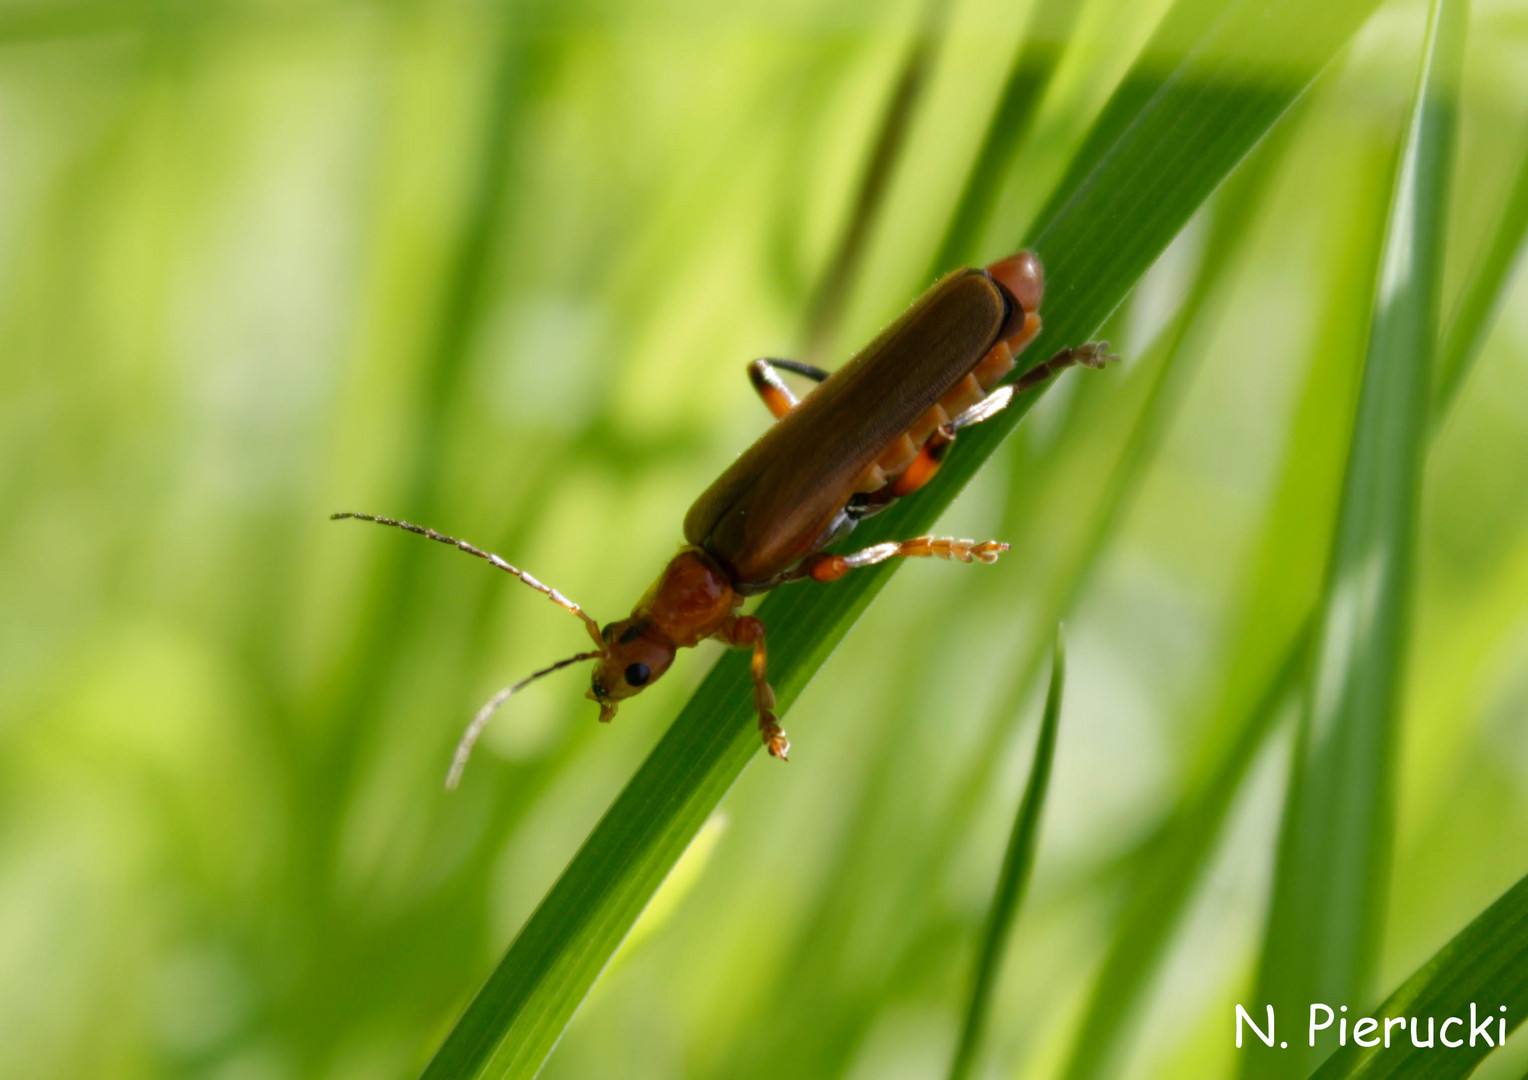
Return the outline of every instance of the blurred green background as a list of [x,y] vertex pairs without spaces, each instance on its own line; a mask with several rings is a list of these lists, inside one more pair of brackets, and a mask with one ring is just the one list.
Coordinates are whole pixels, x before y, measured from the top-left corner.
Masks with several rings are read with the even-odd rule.
[[[1009,254],[1167,4],[1022,2],[887,3],[611,4],[233,0],[36,4],[0,6],[0,1070],[7,1077],[361,1078],[413,1076],[717,653],[704,645],[604,728],[574,672],[537,683],[492,725],[456,794],[440,786],[459,729],[493,690],[585,644],[580,626],[501,574],[416,538],[325,518],[340,508],[406,516],[494,549],[609,620],[622,616],[673,551],[690,500],[770,422],[743,373],[757,354],[842,360],[921,290],[1017,51],[1043,76],[964,261]],[[550,1059],[546,1077],[936,1077],[948,1062],[972,953],[1025,772],[1054,619],[1069,625],[1068,695],[1033,887],[999,984],[986,1064],[989,1076],[1059,1077],[1156,828],[1201,785],[1319,591],[1353,413],[1394,150],[1414,81],[1424,7],[1390,2],[1170,250],[1105,329],[1124,363],[1065,377],[964,495],[942,527],[1015,545],[997,567],[921,564],[903,571],[784,721],[796,746],[788,767],[756,761],[646,914]],[[1528,867],[1528,282],[1517,282],[1429,452],[1398,782],[1398,828],[1380,983],[1393,986]],[[1289,702],[1255,742],[1187,911],[1113,1036],[1111,1077],[1225,1076],[1233,1067],[1231,1004],[1247,1000],[1258,957],[1289,748]],[[1489,243],[1528,145],[1528,5],[1473,5],[1443,312]],[[879,203],[866,205],[864,174],[911,57],[924,63]],[[842,293],[820,299],[858,207],[867,223]],[[1528,1053],[1512,1041],[1490,1075],[1521,1072]]]

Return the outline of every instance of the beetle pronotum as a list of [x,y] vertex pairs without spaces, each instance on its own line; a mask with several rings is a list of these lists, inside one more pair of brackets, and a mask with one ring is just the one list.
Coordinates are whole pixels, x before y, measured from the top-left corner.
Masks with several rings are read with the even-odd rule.
[[[1008,548],[1007,543],[924,536],[837,555],[823,550],[849,533],[857,523],[931,480],[960,430],[995,416],[1018,394],[1076,364],[1099,367],[1109,358],[1105,342],[1064,349],[1007,385],[997,386],[1039,330],[1044,271],[1036,255],[1025,250],[981,269],[958,270],[943,277],[861,352],[832,374],[798,362],[761,358],[747,366],[753,385],[778,422],[740,456],[696,501],[684,518],[684,545],[624,620],[601,626],[576,603],[496,555],[430,529],[386,517],[350,512],[332,514],[396,527],[457,547],[518,578],[582,620],[596,647],[560,661],[495,694],[467,725],[445,781],[454,788],[484,724],[507,699],[533,680],[577,662],[596,660],[587,696],[600,705],[600,721],[611,721],[620,701],[639,692],[665,674],[678,650],[710,637],[752,651],[753,698],[763,741],[771,754],[784,760],[790,745],[776,718],[774,693],[766,677],[765,626],[754,616],[737,614],[745,598],[798,579],[829,583],[855,569],[898,557],[934,557],[991,563]],[[799,401],[777,373],[788,370],[819,383]]]

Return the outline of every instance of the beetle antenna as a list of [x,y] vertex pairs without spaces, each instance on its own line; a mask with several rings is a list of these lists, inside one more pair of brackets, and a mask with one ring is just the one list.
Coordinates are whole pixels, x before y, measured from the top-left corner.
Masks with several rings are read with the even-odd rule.
[[557,662],[498,692],[483,705],[466,728],[456,748],[445,782],[446,790],[453,790],[457,787],[474,745],[494,713],[512,696],[535,680],[575,663],[601,657],[605,653],[601,650],[580,653]]
[[528,573],[515,567],[495,554],[483,550],[467,542],[406,521],[357,512],[337,512],[330,515],[331,520],[354,519],[398,528],[456,548],[481,559],[515,577],[525,584],[542,593],[559,606],[580,618],[594,641],[603,648],[604,644],[598,623],[577,604],[555,589],[544,584]]

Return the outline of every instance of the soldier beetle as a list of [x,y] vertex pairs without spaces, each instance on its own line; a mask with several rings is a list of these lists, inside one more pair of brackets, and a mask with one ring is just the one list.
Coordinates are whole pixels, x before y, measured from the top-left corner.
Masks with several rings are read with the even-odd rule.
[[[775,715],[775,695],[766,677],[766,629],[757,617],[737,614],[746,597],[795,581],[831,582],[853,570],[897,557],[934,557],[992,564],[1008,544],[925,536],[838,555],[825,550],[866,518],[930,482],[960,430],[990,418],[1020,393],[1077,364],[1100,368],[1110,357],[1105,342],[1064,349],[1009,384],[997,385],[1015,366],[1015,356],[1039,333],[1044,270],[1034,253],[1023,251],[983,268],[953,271],[937,282],[866,348],[832,374],[803,363],[763,357],[748,364],[749,379],[778,422],[737,458],[691,507],[684,520],[684,544],[626,619],[600,626],[581,606],[496,555],[435,531],[400,520],[348,511],[331,515],[393,526],[460,549],[510,574],[582,620],[595,647],[544,668],[494,695],[475,715],[460,740],[445,783],[454,788],[476,740],[493,713],[528,683],[576,662],[596,660],[587,696],[599,704],[602,723],[615,717],[619,702],[650,686],[668,670],[677,650],[709,638],[752,651],[753,699],[763,742],[773,756],[786,759],[790,744]],[[819,384],[800,401],[778,374],[783,369]]]

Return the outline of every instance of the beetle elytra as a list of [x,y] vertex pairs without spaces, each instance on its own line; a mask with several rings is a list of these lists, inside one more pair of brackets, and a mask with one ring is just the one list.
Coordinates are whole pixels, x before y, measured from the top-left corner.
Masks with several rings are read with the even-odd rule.
[[[477,738],[493,712],[529,682],[574,663],[595,660],[588,697],[600,705],[600,721],[611,721],[620,702],[650,685],[667,671],[677,651],[709,638],[752,651],[753,700],[764,745],[782,760],[791,746],[775,715],[775,696],[766,676],[766,629],[757,617],[737,613],[745,598],[798,579],[830,583],[855,569],[898,557],[934,557],[991,563],[1008,548],[1007,543],[924,536],[838,555],[824,550],[868,517],[930,481],[959,431],[1001,412],[1016,393],[1034,387],[1073,365],[1100,367],[1110,358],[1105,342],[1064,349],[1007,385],[997,385],[1015,366],[1015,357],[1039,332],[1044,273],[1035,254],[1023,251],[981,269],[958,270],[943,277],[861,352],[832,374],[808,365],[765,357],[748,364],[749,379],[778,421],[701,494],[684,518],[684,545],[625,619],[602,626],[576,603],[499,557],[455,538],[397,519],[350,512],[332,514],[397,527],[458,548],[518,578],[582,620],[595,646],[534,673],[490,698],[467,726],[452,761],[446,785],[454,788]],[[800,401],[778,374],[785,369],[819,384]]]

